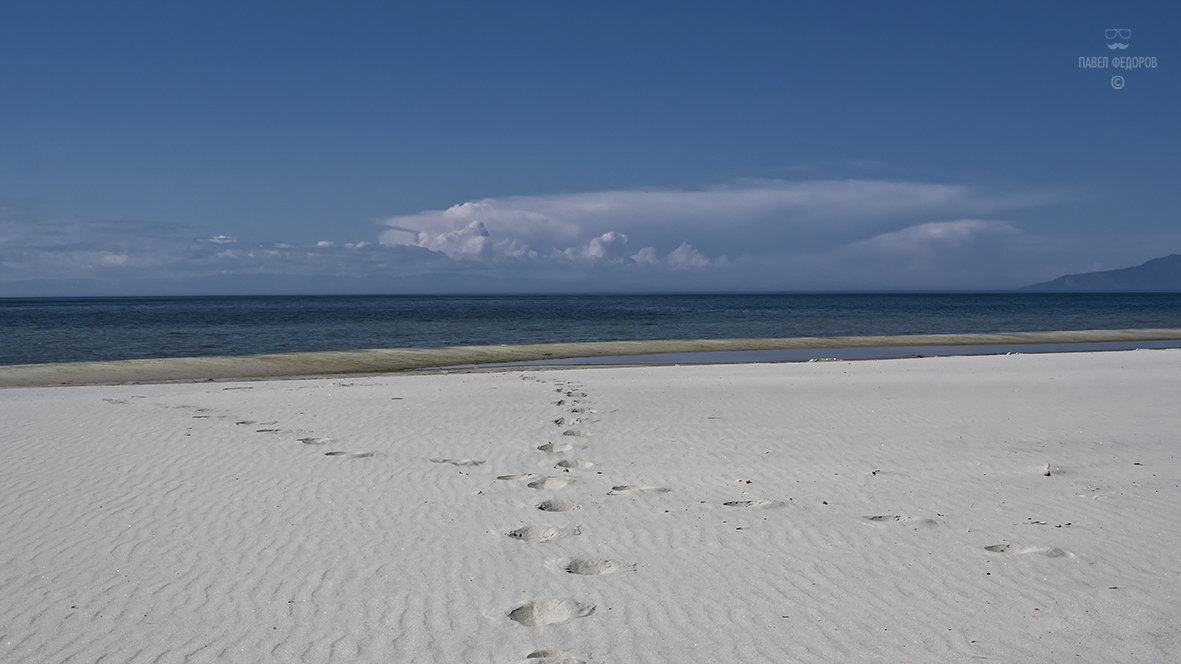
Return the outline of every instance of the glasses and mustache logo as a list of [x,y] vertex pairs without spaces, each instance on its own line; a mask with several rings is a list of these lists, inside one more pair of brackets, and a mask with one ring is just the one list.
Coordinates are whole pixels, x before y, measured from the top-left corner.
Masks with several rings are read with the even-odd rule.
[[[1128,41],[1131,37],[1131,29],[1110,29],[1105,29],[1105,37],[1108,42],[1107,47],[1112,50],[1122,50],[1127,49],[1129,45]],[[1118,39],[1124,41],[1114,41]]]

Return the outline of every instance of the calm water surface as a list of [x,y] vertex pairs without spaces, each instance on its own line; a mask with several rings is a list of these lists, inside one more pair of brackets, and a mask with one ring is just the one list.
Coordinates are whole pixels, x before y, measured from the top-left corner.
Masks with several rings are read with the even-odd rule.
[[1181,293],[1113,294],[973,293],[969,294],[795,294],[687,295],[194,297],[170,298],[0,299],[0,364],[226,355],[309,351],[614,340],[973,333],[1080,329],[1181,328]]

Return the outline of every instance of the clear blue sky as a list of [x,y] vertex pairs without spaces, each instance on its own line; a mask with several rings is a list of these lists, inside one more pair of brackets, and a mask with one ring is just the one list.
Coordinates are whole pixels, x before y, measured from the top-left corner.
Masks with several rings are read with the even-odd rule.
[[[1181,249],[1181,4],[1174,2],[430,2],[43,2],[0,5],[0,296],[181,293],[900,289],[985,289],[1013,287],[1067,273],[1126,266]],[[1079,68],[1080,56],[1156,58],[1154,69]],[[1131,29],[1126,49],[1108,48],[1107,28]]]

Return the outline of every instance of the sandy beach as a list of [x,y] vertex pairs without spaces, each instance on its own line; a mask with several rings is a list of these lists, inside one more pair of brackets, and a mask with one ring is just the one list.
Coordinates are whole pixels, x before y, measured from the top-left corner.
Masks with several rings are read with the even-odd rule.
[[1181,457],[1181,349],[774,364],[642,367],[233,382],[0,389],[0,492],[0,662],[494,662],[498,663],[763,662],[1164,662],[1181,651]]

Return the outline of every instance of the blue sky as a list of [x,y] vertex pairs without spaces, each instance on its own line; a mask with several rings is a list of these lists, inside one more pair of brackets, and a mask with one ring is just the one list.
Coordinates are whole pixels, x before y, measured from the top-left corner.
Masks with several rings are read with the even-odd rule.
[[[998,2],[430,2],[45,2],[0,6],[0,296],[126,294],[963,289],[1003,289],[1075,272],[1126,266],[1181,250],[1181,8],[1176,3]],[[1155,58],[1155,68],[1113,69],[1114,57]],[[1131,29],[1125,49],[1107,47],[1106,28]],[[1079,57],[1109,57],[1108,69],[1080,68]]]

